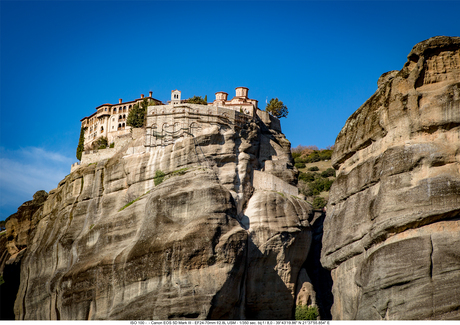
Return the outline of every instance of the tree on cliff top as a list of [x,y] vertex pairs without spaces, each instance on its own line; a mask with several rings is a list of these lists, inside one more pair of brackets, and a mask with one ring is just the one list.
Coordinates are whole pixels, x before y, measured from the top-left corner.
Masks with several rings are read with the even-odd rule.
[[138,103],[133,106],[134,107],[130,110],[126,123],[127,125],[136,128],[145,126],[144,125],[144,121],[148,106],[156,105],[156,103],[145,98],[140,104]]
[[278,98],[272,98],[268,104],[267,105],[265,110],[270,113],[274,116],[278,118],[287,117],[288,113],[288,108],[284,104],[283,102],[278,100]]
[[188,99],[187,98],[187,103],[194,104],[208,105],[207,104],[207,95],[204,100],[201,96],[194,96]]
[[82,153],[84,150],[84,133],[86,128],[82,127],[81,129],[79,141],[76,152],[76,155],[77,159],[81,161]]

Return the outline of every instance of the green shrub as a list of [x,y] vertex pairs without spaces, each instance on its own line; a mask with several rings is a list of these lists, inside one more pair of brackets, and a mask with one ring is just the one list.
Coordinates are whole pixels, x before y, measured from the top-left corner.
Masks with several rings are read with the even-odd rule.
[[326,206],[327,202],[324,198],[318,196],[314,198],[312,205],[314,209],[321,209]]
[[155,174],[154,181],[155,186],[156,186],[162,183],[165,177],[165,173],[160,170],[157,170]]
[[145,98],[139,103],[135,104],[129,112],[126,122],[127,125],[136,128],[142,127],[144,126],[145,116],[146,115],[148,106],[153,106],[158,104],[155,101]]
[[304,168],[306,167],[305,163],[295,163],[295,167],[299,169]]
[[295,315],[295,319],[298,320],[317,320],[317,319],[319,315],[317,308],[318,307],[312,306],[302,305],[298,305],[296,306]]
[[313,182],[315,179],[315,174],[311,173],[305,173],[301,172],[300,171],[298,179],[299,177],[299,179],[304,181],[307,182]]
[[103,137],[99,138],[96,142],[97,149],[103,149],[107,148],[108,144],[108,142],[107,138]]
[[321,160],[321,157],[319,152],[318,151],[314,151],[314,152],[310,154],[307,158],[308,158],[308,162],[317,162]]
[[114,148],[115,145],[114,142],[112,142],[109,147],[110,148]]
[[294,157],[294,162],[297,163],[305,163],[307,162],[305,158],[300,156],[299,156],[295,158]]
[[292,152],[292,156],[294,160],[297,158],[298,158],[302,155],[301,154],[300,152]]
[[319,168],[317,166],[313,166],[307,169],[310,171],[319,171]]
[[201,96],[194,96],[188,99],[187,98],[187,103],[196,104],[207,105],[207,97],[206,95],[204,100]]
[[294,158],[294,152],[293,155],[294,160],[297,164],[298,162],[309,163],[316,162],[324,160],[330,160],[332,155],[333,150],[327,149],[323,149],[325,150],[316,150],[307,155],[303,156],[300,155],[302,154],[296,153]]
[[332,149],[325,149],[327,150],[322,150],[319,152],[320,160],[330,160],[332,155],[333,151]]
[[333,182],[333,181],[326,178],[317,178],[312,182],[308,183],[308,185],[312,193],[312,195],[319,195],[321,192],[325,191],[329,191],[330,188]]
[[336,173],[334,169],[332,168],[328,168],[327,170],[322,172],[321,175],[322,177],[326,178],[332,176],[336,177]]

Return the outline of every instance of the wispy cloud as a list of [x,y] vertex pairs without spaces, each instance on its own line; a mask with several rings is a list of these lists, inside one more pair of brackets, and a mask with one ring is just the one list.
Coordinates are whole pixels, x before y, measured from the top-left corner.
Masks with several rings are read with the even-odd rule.
[[59,181],[63,179],[70,171],[70,165],[76,160],[61,153],[37,147],[28,147],[15,150],[6,150],[0,146],[0,220],[7,218],[10,214],[14,213],[19,206],[26,201],[31,200],[35,191],[42,190],[49,191],[57,186]]

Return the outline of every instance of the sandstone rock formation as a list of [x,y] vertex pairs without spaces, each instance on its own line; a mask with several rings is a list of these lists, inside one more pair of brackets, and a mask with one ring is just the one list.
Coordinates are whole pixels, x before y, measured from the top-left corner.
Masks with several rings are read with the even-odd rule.
[[38,220],[41,209],[48,195],[45,191],[38,191],[33,195],[33,200],[26,202],[19,207],[17,212],[8,218],[6,224],[6,230],[0,237],[0,274],[5,281],[0,287],[0,319],[14,319],[14,314],[13,310],[14,302],[14,298],[18,290],[20,278],[20,261],[30,240],[30,233],[35,226],[36,221]]
[[[9,263],[20,262],[21,279],[14,308],[16,319],[226,319],[289,319],[293,317],[297,288],[300,267],[306,260],[312,237],[308,218],[312,209],[306,202],[286,193],[252,188],[253,170],[263,170],[267,161],[271,163],[267,171],[290,182],[296,179],[289,150],[290,144],[280,132],[272,128],[269,120],[252,121],[240,130],[215,126],[205,129],[194,138],[183,138],[166,147],[158,147],[150,152],[142,151],[143,138],[134,139],[111,158],[81,166],[65,178],[30,219],[26,238],[21,236],[22,231],[16,226],[8,230],[13,235],[7,249],[12,256]],[[167,175],[161,183],[156,172],[161,170]]]
[[324,228],[322,264],[332,270],[334,302],[332,313],[334,319],[460,319],[460,37],[435,37],[416,45],[408,55],[408,60],[401,71],[387,73],[380,78],[377,92],[349,118],[336,140],[333,163],[339,173],[331,191]]

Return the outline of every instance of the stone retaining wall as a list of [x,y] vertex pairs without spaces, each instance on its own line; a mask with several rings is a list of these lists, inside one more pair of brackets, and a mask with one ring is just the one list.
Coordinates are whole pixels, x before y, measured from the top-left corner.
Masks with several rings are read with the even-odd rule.
[[107,148],[105,149],[95,150],[91,151],[87,151],[83,152],[81,162],[82,165],[96,162],[100,160],[111,158],[117,151],[119,149],[113,148]]
[[145,147],[165,146],[171,144],[179,137],[195,135],[203,129],[213,125],[223,125],[235,128],[240,128],[244,126],[246,122],[253,119],[253,117],[236,110],[220,107],[192,104],[183,104],[179,105],[167,105],[149,106],[147,115]]
[[255,170],[253,176],[253,187],[256,189],[271,190],[284,193],[290,195],[298,196],[298,188],[289,184],[281,179],[271,174],[264,172]]

